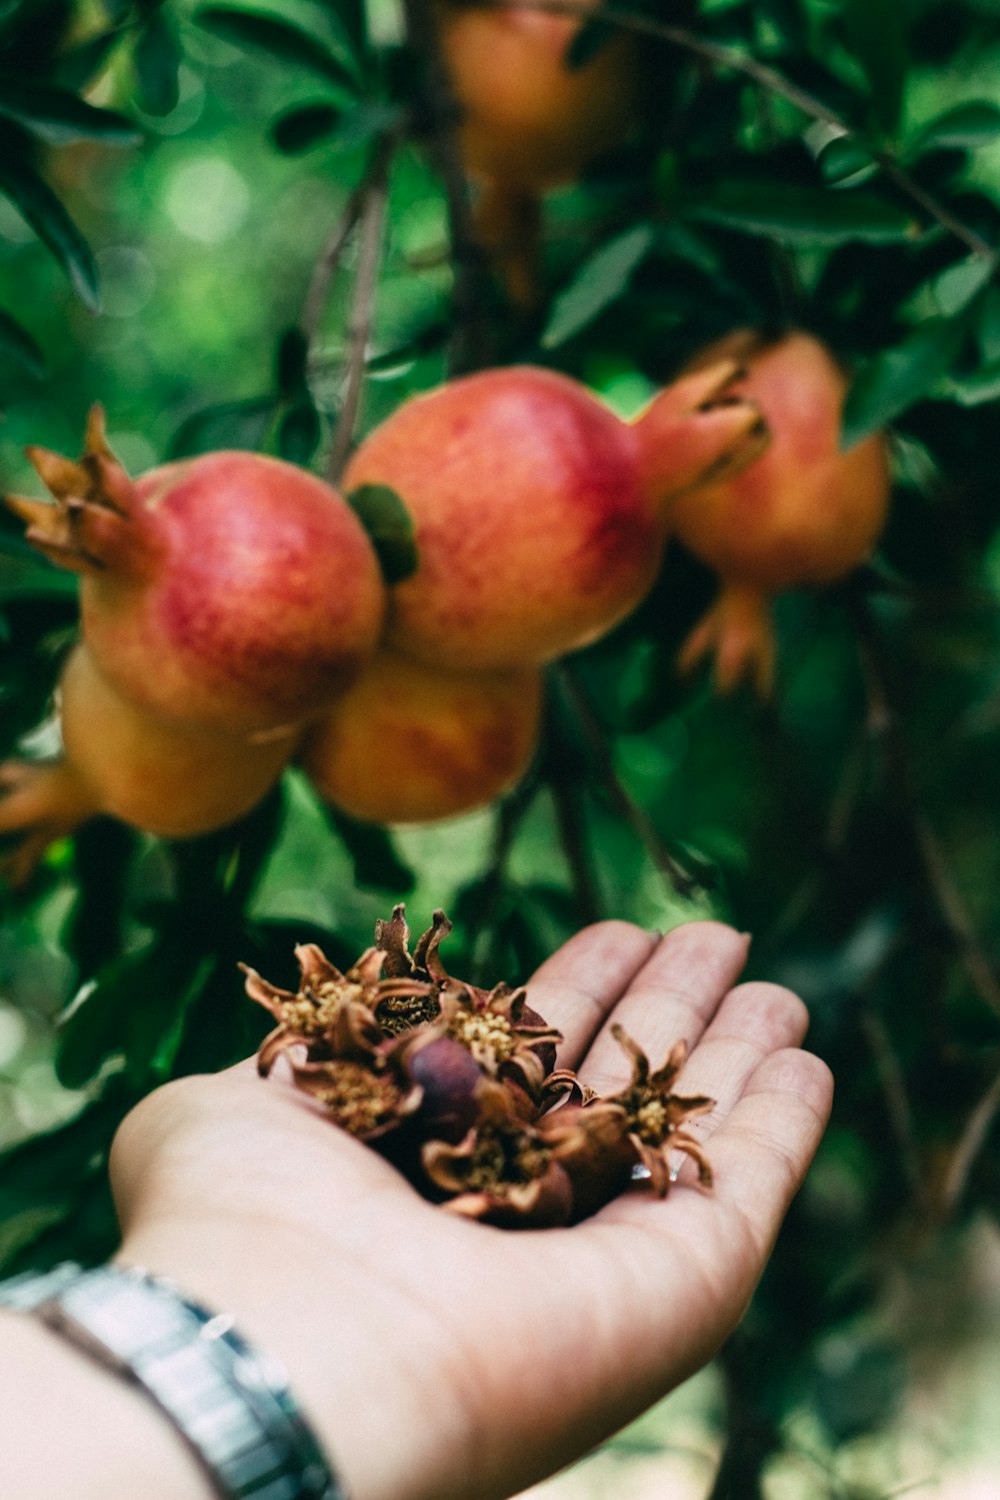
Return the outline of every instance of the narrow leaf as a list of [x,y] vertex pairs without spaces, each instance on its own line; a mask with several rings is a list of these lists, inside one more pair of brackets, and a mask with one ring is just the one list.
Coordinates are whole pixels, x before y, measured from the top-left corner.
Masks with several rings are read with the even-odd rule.
[[901,115],[907,67],[904,7],[896,0],[844,0],[843,14],[849,45],[865,73],[871,92],[870,103],[874,115],[885,134],[893,134]]
[[942,395],[964,407],[972,407],[1000,400],[1000,359],[982,366],[974,371],[945,379],[942,384]]
[[997,260],[990,256],[974,254],[948,267],[934,278],[930,288],[940,312],[946,317],[952,317],[969,304],[995,276],[997,271]]
[[45,375],[45,361],[43,353],[34,338],[10,315],[0,308],[0,348],[15,358],[36,377],[41,378]]
[[34,82],[28,83],[3,71],[0,75],[0,116],[15,121],[39,139],[55,145],[87,139],[99,140],[107,144],[122,145],[135,144],[141,140],[141,133],[131,121],[118,112],[93,106],[67,90]]
[[624,291],[632,275],[649,251],[654,241],[654,231],[650,226],[639,224],[604,246],[587,261],[567,288],[555,301],[550,319],[542,335],[542,347],[553,348],[565,342],[589,324]]
[[163,116],[170,113],[177,105],[179,98],[179,68],[183,57],[173,24],[158,10],[152,15],[139,36],[133,55],[143,108],[153,116]]
[[169,454],[171,458],[185,457],[226,447],[233,447],[253,450],[259,448],[270,425],[274,410],[274,398],[270,395],[236,402],[222,403],[205,408],[189,416],[176,431],[170,445]]
[[279,456],[289,462],[305,467],[311,462],[321,439],[321,424],[317,409],[306,398],[298,401],[285,412],[279,424],[276,445]]
[[686,212],[694,219],[788,243],[808,245],[836,245],[856,241],[883,245],[918,238],[922,228],[907,210],[869,192],[802,187],[783,184],[735,183],[718,186],[709,196],[691,204]]
[[846,450],[862,438],[888,424],[931,391],[943,377],[958,354],[966,334],[966,321],[940,318],[926,322],[913,331],[900,345],[882,352],[867,363],[856,377],[845,404],[841,445]]
[[577,71],[583,68],[594,59],[618,30],[605,21],[595,19],[586,22],[578,29],[571,41],[564,58],[564,66],[573,71]]
[[271,139],[278,150],[287,155],[294,155],[305,151],[329,137],[337,127],[342,117],[342,110],[328,103],[318,103],[291,110],[273,123],[270,130]]
[[1000,106],[988,101],[973,101],[948,109],[925,125],[919,134],[914,148],[919,154],[932,149],[949,148],[973,149],[994,143],[1000,135]]
[[400,858],[389,833],[378,824],[361,822],[327,804],[323,804],[327,818],[339,836],[352,862],[355,879],[360,886],[393,892],[398,896],[408,894],[416,884],[416,876]]
[[0,159],[0,189],[16,206],[65,271],[80,298],[93,312],[99,309],[99,286],[97,269],[90,248],[54,193],[39,175],[24,162]]
[[286,18],[260,12],[240,10],[233,8],[209,6],[196,11],[195,19],[215,35],[233,45],[262,49],[272,57],[318,74],[328,81],[340,85],[343,99],[353,97],[353,90],[345,87],[350,81],[344,62],[329,48],[296,23]]
[[399,583],[414,573],[420,563],[412,518],[400,496],[388,486],[365,484],[351,491],[346,498],[367,531],[379,560],[385,580],[390,585]]

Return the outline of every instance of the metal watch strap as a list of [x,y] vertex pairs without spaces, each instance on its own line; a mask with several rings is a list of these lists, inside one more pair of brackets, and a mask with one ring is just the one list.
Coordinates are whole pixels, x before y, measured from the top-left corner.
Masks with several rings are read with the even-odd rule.
[[313,1434],[297,1408],[281,1364],[248,1344],[233,1328],[230,1315],[214,1313],[189,1300],[168,1281],[131,1269],[109,1266],[88,1270],[66,1263],[47,1273],[27,1273],[0,1284],[0,1306],[32,1313],[100,1361],[140,1386],[169,1418],[200,1461],[223,1500],[346,1500]]

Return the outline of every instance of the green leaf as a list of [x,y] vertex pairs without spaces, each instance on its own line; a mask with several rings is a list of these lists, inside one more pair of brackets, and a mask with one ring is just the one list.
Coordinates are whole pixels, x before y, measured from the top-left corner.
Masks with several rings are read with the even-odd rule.
[[43,378],[46,372],[44,356],[35,339],[10,315],[0,308],[0,349],[15,358],[36,377]]
[[997,273],[997,260],[990,256],[974,254],[946,268],[930,282],[930,290],[941,313],[946,317],[952,317],[968,305],[989,283]]
[[255,450],[261,446],[273,418],[275,403],[274,396],[269,395],[235,402],[222,403],[205,408],[189,416],[176,431],[169,447],[169,458],[187,457],[227,447]]
[[357,883],[364,887],[393,892],[397,896],[407,895],[416,885],[416,876],[399,857],[389,833],[379,825],[360,821],[327,804],[323,804],[327,818],[338,834],[352,862]]
[[976,337],[983,362],[989,364],[1000,361],[1000,287],[994,285],[989,288],[977,305],[975,312],[975,329]]
[[99,289],[97,268],[88,245],[54,193],[39,175],[23,161],[13,161],[0,159],[0,189],[15,205],[67,274],[81,300],[93,311],[99,310]]
[[913,331],[900,345],[882,352],[862,367],[851,388],[844,408],[841,447],[847,449],[866,436],[888,424],[931,391],[943,377],[958,354],[967,331],[966,321],[940,318],[926,322]]
[[869,179],[880,170],[868,151],[851,136],[838,136],[830,141],[821,151],[817,158],[817,163],[825,180],[831,184],[840,185],[850,180],[853,185]]
[[367,531],[379,560],[385,580],[390,585],[397,584],[413,574],[419,565],[419,556],[412,517],[398,493],[386,485],[365,484],[351,491],[346,498]]
[[550,318],[541,338],[542,347],[557,347],[582,330],[624,291],[632,275],[648,253],[654,242],[654,230],[648,225],[640,224],[630,229],[603,247],[587,261],[563,293],[556,298]]
[[697,220],[791,244],[832,246],[855,241],[886,245],[920,237],[921,225],[909,211],[869,192],[792,186],[784,184],[732,183],[720,185],[708,196],[689,204],[686,215]]
[[279,423],[276,441],[277,452],[281,458],[303,467],[308,466],[314,456],[322,435],[319,415],[314,405],[304,396],[288,409],[282,416]]
[[850,47],[865,73],[871,92],[870,102],[875,117],[885,134],[892,134],[900,118],[905,88],[907,65],[905,26],[905,7],[896,0],[844,0],[842,12]]
[[616,34],[620,34],[620,29],[603,20],[595,19],[584,23],[573,37],[564,57],[564,65],[571,71],[580,70],[590,63]]
[[173,23],[160,11],[156,11],[143,28],[134,49],[134,61],[143,107],[150,115],[161,116],[169,114],[177,105],[179,98],[179,69],[182,59],[181,50]]
[[131,121],[118,112],[93,106],[67,90],[33,82],[29,83],[0,71],[0,115],[16,122],[41,140],[55,145],[87,139],[99,140],[111,145],[131,145],[141,141],[141,133]]
[[214,34],[233,45],[264,50],[271,57],[318,74],[338,86],[343,102],[355,97],[345,60],[294,21],[274,15],[225,7],[209,6],[196,11],[195,19]]
[[949,377],[943,381],[941,389],[943,395],[964,407],[972,407],[1000,400],[1000,359],[980,366],[977,370],[957,376]]
[[292,155],[304,152],[328,137],[335,131],[343,116],[342,110],[328,103],[317,103],[296,108],[278,118],[270,128],[270,136],[276,148],[284,154]]
[[61,54],[53,71],[53,81],[63,88],[78,93],[97,75],[101,72],[111,53],[122,40],[123,32],[116,28],[90,36]]
[[987,101],[970,101],[947,110],[923,126],[914,144],[914,151],[922,153],[932,149],[949,148],[974,149],[992,144],[1000,137],[1000,105]]

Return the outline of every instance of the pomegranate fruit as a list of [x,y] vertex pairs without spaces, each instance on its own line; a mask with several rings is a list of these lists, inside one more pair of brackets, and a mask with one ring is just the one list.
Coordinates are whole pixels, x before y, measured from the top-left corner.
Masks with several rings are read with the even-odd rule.
[[537,744],[542,696],[540,673],[536,667],[485,674],[448,674],[384,649],[322,719],[308,730],[299,753],[301,765],[323,799],[357,818],[380,823],[426,822],[457,815],[488,803],[517,782],[529,765]]
[[671,385],[632,423],[622,421],[577,381],[544,369],[517,366],[470,375],[406,402],[362,442],[345,471],[344,486],[386,485],[397,493],[413,522],[420,565],[392,590],[386,640],[395,650],[433,666],[455,671],[501,671],[544,663],[602,635],[640,603],[657,574],[674,498],[690,486],[749,461],[767,439],[754,403],[731,394],[736,362],[724,359]]
[[748,676],[765,697],[773,685],[775,645],[768,596],[787,588],[830,583],[867,559],[883,528],[891,492],[886,438],[877,433],[844,452],[840,447],[840,419],[848,379],[827,348],[813,336],[797,331],[771,341],[752,330],[741,330],[710,346],[690,368],[713,368],[720,358],[744,363],[747,373],[734,383],[733,391],[757,402],[773,437],[766,451],[745,469],[678,498],[673,509],[674,532],[689,550],[719,573],[723,584],[718,600],[684,643],[679,662],[684,670],[714,651],[716,683],[723,692]]
[[445,0],[439,7],[441,46],[456,99],[462,111],[460,138],[467,165],[472,174],[536,192],[574,179],[589,161],[612,146],[627,132],[634,118],[639,79],[639,50],[634,38],[621,34],[608,41],[583,67],[569,68],[566,53],[584,23],[580,17],[547,13],[525,6],[492,7]]
[[535,301],[541,194],[553,186],[573,181],[587,164],[626,135],[635,115],[640,84],[639,51],[635,38],[619,33],[579,69],[567,66],[567,52],[584,23],[581,17],[542,12],[527,6],[492,7],[446,0],[439,7],[441,48],[454,93],[462,113],[459,136],[466,168],[481,186],[475,209],[477,234],[493,260],[513,302],[528,306]]
[[54,561],[82,574],[81,608],[84,637],[103,676],[139,708],[186,723],[233,733],[279,732],[320,712],[357,674],[374,649],[382,626],[385,592],[375,553],[361,524],[337,492],[310,474],[277,459],[246,452],[217,452],[161,466],[132,481],[107,446],[100,407],[90,415],[84,454],[78,463],[37,447],[28,454],[58,504],[8,496],[8,505],[28,523],[27,538]]
[[8,864],[14,884],[26,880],[49,844],[97,814],[110,815],[141,831],[172,838],[192,837],[224,826],[247,814],[274,784],[294,750],[297,732],[254,739],[211,732],[156,717],[120,695],[97,668],[87,646],[81,643],[71,652],[59,681],[58,704],[64,755],[53,762],[8,762],[0,767],[0,834],[19,834],[22,840]]

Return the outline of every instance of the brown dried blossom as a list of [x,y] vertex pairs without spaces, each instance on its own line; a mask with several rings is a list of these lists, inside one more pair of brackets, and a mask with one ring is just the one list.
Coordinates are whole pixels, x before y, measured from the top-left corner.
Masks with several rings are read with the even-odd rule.
[[265,1077],[284,1050],[303,1044],[310,1062],[368,1054],[388,1035],[377,1019],[380,1006],[396,1001],[424,1008],[430,1000],[433,1017],[439,1012],[430,982],[413,977],[381,977],[392,955],[376,942],[343,974],[315,944],[301,944],[294,950],[301,976],[296,995],[271,984],[247,965],[239,965],[246,977],[246,993],[276,1019],[278,1024],[258,1049],[258,1069]]
[[506,1227],[540,1227],[568,1224],[572,1210],[572,1184],[559,1162],[555,1146],[517,1110],[506,1087],[498,1081],[484,1076],[477,1086],[478,1121],[457,1145],[434,1140],[424,1143],[421,1156],[423,1169],[432,1184],[450,1196],[443,1206],[455,1214]]
[[713,1108],[713,1100],[671,1092],[688,1053],[685,1042],[678,1043],[655,1072],[642,1049],[618,1025],[610,1028],[631,1061],[632,1075],[625,1089],[601,1099],[569,1069],[553,1071],[559,1033],[527,1004],[527,991],[500,984],[489,991],[449,976],[438,951],[452,924],[439,910],[411,954],[404,906],[397,905],[390,919],[376,924],[375,943],[344,974],[312,943],[296,948],[301,974],[298,993],[277,989],[244,965],[247,992],[279,1022],[259,1049],[258,1066],[265,1075],[281,1052],[298,1045],[305,1053],[292,1061],[294,1083],[321,1103],[337,1124],[388,1154],[419,1188],[455,1213],[505,1227],[539,1227],[576,1222],[614,1198],[643,1167],[659,1197],[667,1194],[672,1178],[668,1156],[675,1148],[695,1161],[701,1183],[711,1185],[711,1168],[699,1143],[684,1127],[687,1118]]
[[617,1109],[623,1112],[627,1137],[636,1155],[637,1163],[648,1170],[652,1187],[659,1197],[666,1196],[672,1179],[668,1157],[671,1150],[682,1151],[696,1162],[700,1182],[707,1187],[712,1183],[711,1167],[699,1142],[683,1128],[686,1118],[711,1111],[716,1101],[706,1096],[679,1096],[670,1091],[687,1058],[688,1048],[683,1040],[676,1043],[659,1069],[652,1071],[646,1054],[620,1025],[613,1025],[611,1031],[632,1062],[632,1077],[625,1089],[588,1107]]

